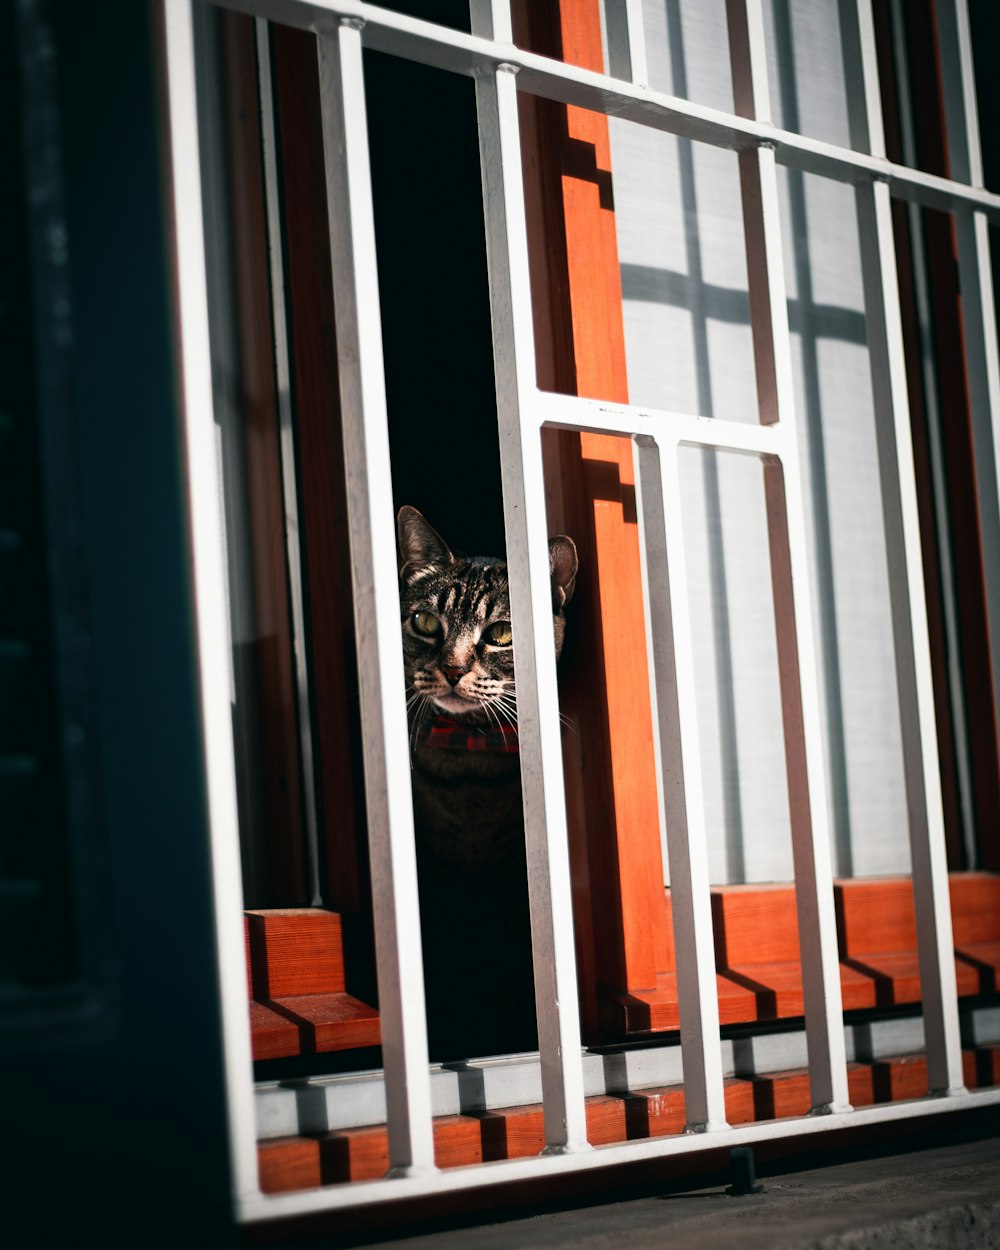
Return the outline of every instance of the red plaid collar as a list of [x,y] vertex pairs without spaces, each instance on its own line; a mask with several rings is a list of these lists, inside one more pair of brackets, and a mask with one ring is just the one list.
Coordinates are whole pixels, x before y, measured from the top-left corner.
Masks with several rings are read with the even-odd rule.
[[432,748],[477,751],[496,751],[516,754],[519,750],[517,728],[509,725],[488,725],[466,724],[444,714],[437,714],[430,721],[422,736],[423,744]]

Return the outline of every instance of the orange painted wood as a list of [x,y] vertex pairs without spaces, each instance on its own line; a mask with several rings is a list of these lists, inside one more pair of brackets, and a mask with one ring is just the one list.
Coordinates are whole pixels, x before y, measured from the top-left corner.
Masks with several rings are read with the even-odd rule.
[[[804,1010],[794,889],[792,885],[750,885],[713,888],[712,900],[720,1021],[724,1024],[802,1016]],[[920,986],[911,880],[907,878],[838,881],[835,892],[842,957],[840,969],[843,1006],[849,1010],[919,1002]],[[956,974],[960,996],[995,992],[1000,986],[1000,877],[989,873],[959,873],[950,878],[956,952]],[[658,972],[654,987],[626,992],[604,985],[600,998],[601,1023],[607,1034],[621,1036],[679,1029],[675,973]]]
[[969,992],[990,993],[1000,991],[1000,876],[983,871],[951,875],[950,886],[957,968],[968,969],[968,975],[975,975],[978,990]]
[[[581,566],[561,674],[562,708],[574,726],[563,738],[584,1034],[599,1040],[597,983],[623,992],[655,987],[657,972],[668,970],[671,936],[663,906],[660,844],[631,445],[626,439],[546,434],[545,445],[550,531],[571,533],[578,546]],[[521,119],[539,386],[568,393],[628,401],[620,277],[615,232],[607,119],[602,116],[521,97]],[[597,0],[561,0],[549,6],[518,2],[514,9],[518,44],[600,69],[603,60]]]
[[718,968],[735,967],[745,964],[764,964],[799,963],[800,959],[796,904],[794,889],[786,884],[753,885],[715,887],[711,893],[716,959]]
[[[483,1158],[490,1160],[531,1156],[540,1153],[545,1147],[543,1108],[540,1103],[521,1107],[475,1113],[481,1126]],[[611,1096],[595,1096],[587,1099],[585,1109],[588,1141],[593,1145],[625,1140],[625,1112],[621,1099]]]
[[[319,1146],[323,1183],[342,1183],[350,1181],[377,1179],[385,1175],[389,1167],[388,1138],[385,1126],[378,1125],[324,1134],[319,1138]],[[435,1161],[440,1168],[482,1162],[483,1157],[479,1124],[474,1117],[457,1115],[436,1118],[433,1125]]]
[[922,1054],[881,1060],[866,1065],[870,1068],[872,1097],[863,1102],[859,1101],[858,1105],[911,1099],[925,1096],[929,1090],[926,1059]]
[[[600,622],[606,709],[605,728],[614,815],[615,854],[621,905],[625,987],[652,986],[667,936],[657,939],[657,928],[663,928],[661,856],[641,574],[631,441],[625,439],[583,434],[580,438],[584,495],[590,506],[592,608]],[[615,230],[609,134],[605,116],[568,107],[562,159],[562,189],[577,395],[627,402],[628,396],[620,271]],[[594,0],[559,0],[562,55],[571,62],[600,71],[603,67],[599,4]]]
[[322,1183],[320,1164],[320,1145],[316,1139],[303,1137],[289,1137],[260,1142],[258,1146],[258,1171],[261,1190],[266,1193],[275,1193],[315,1187]]
[[249,1003],[253,1059],[258,1060],[280,1058],[309,1053],[322,1053],[377,1045],[381,1042],[378,1011],[345,993],[323,995],[307,995],[260,1002],[253,1000]]
[[377,1179],[385,1175],[389,1166],[388,1137],[385,1127],[380,1125],[329,1133],[320,1138],[319,1145],[324,1184],[342,1183],[352,1181]]
[[[437,1117],[433,1125],[435,1160],[439,1168],[452,1167],[493,1160],[526,1157],[540,1153],[545,1145],[542,1106],[538,1104],[504,1110]],[[328,1133],[318,1138],[324,1183],[371,1179],[384,1175],[388,1167],[388,1140],[384,1124]],[[599,1096],[587,1099],[586,1112],[588,1139],[594,1145],[626,1140],[624,1104],[619,1097]]]
[[248,912],[245,916],[246,944],[251,1001],[249,1005],[253,1059],[261,1060],[379,1045],[380,1040],[379,1011],[345,992],[341,925],[339,915],[319,909],[280,909]]
[[873,953],[916,950],[916,926],[911,879],[901,878],[862,878],[837,880],[834,885],[838,920],[838,931],[841,954],[860,958]]
[[343,992],[292,996],[250,1003],[253,1059],[270,1059],[300,1054],[323,1053],[378,1045],[381,1041],[378,1010]]
[[811,1107],[811,1098],[808,1072],[804,1070],[794,1070],[757,1076],[745,1082],[749,1085],[753,1111],[745,1122],[806,1115]]
[[539,1154],[545,1147],[544,1125],[541,1106],[530,1106],[506,1111],[486,1111],[478,1114],[481,1125],[484,1159],[493,1160],[527,1157]]
[[963,1070],[965,1083],[968,1088],[981,1088],[1000,1085],[1000,1044],[980,1046],[970,1050],[963,1051]]
[[252,1049],[252,1056],[254,1060],[288,1057],[300,1053],[300,1033],[297,1023],[286,1015],[280,1013],[265,1003],[250,1000],[249,1007]]
[[345,989],[341,920],[337,913],[314,908],[247,911],[246,922],[252,969],[251,980],[254,997],[262,1000],[296,995],[340,992]]
[[988,872],[966,872],[952,874],[949,879],[950,896],[953,916],[953,931],[956,948],[981,944],[992,944],[1000,941],[1000,875]]
[[[626,1110],[627,1140],[683,1133],[686,1123],[686,1112],[683,1086],[678,1085],[633,1091],[621,1096]],[[727,1078],[724,1083],[724,1095],[727,1121],[732,1124],[748,1122],[754,1119],[752,1093],[749,1082],[736,1078]]]
[[[916,924],[911,878],[897,878],[845,880],[834,882],[842,963],[870,978],[869,1001],[860,1005],[882,1006],[920,1001],[921,992],[916,946]],[[955,873],[949,878],[956,946],[959,933],[971,933],[1000,942],[1000,909],[991,909],[999,879],[986,874]],[[955,964],[959,996],[973,995],[995,987],[998,965],[993,965],[988,941],[981,960],[959,949]]]

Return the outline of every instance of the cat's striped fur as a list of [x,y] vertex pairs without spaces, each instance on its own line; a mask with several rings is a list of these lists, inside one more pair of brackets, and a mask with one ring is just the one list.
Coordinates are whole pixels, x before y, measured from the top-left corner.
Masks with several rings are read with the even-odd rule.
[[[519,756],[515,753],[432,749],[425,741],[423,725],[439,712],[470,726],[516,724],[516,687],[506,564],[498,558],[468,558],[453,552],[416,509],[404,506],[398,516],[401,625],[411,729],[411,761],[430,1033],[433,1053],[439,1058],[497,1051],[534,1043]],[[560,535],[550,540],[554,634],[557,655],[561,649],[564,629],[563,609],[573,593],[578,557],[571,539]],[[453,1002],[456,977],[474,997],[485,986],[490,990],[475,1006],[468,999],[458,1015]]]

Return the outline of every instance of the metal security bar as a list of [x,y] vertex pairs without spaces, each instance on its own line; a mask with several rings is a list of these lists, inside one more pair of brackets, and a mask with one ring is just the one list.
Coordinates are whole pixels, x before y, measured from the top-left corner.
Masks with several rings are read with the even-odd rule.
[[[215,488],[189,0],[163,0],[195,571],[228,1056],[236,1208],[246,1220],[399,1199],[999,1102],[1000,1090],[963,1091],[931,683],[889,195],[953,212],[980,231],[972,260],[980,284],[986,283],[985,221],[1000,221],[1000,198],[972,185],[889,163],[883,155],[870,0],[844,0],[841,24],[856,80],[849,85],[855,148],[843,149],[771,125],[760,0],[728,0],[736,113],[727,114],[653,91],[645,85],[642,26],[634,0],[607,1],[612,71],[617,78],[563,64],[513,47],[508,0],[473,0],[471,36],[351,0],[224,0],[228,7],[316,32],[318,47],[363,709],[366,774],[391,1171],[384,1180],[272,1196],[261,1194],[252,1150],[252,1102],[227,694],[217,641],[224,636],[223,566]],[[440,1172],[434,1164],[409,779],[387,762],[406,756],[384,390],[361,51],[371,48],[476,78],[513,620],[518,639],[519,722],[546,1140],[544,1155]],[[857,186],[894,623],[931,1089],[948,1096],[851,1111],[848,1099],[775,165],[785,164]],[[679,977],[683,1073],[691,1134],[589,1148],[585,1120],[565,811],[551,624],[540,432],[546,427],[624,435],[634,440],[662,812],[668,834]],[[537,388],[517,117],[517,91],[533,93],[739,152],[760,420],[756,426],[540,393]],[[728,1127],[725,1114],[683,551],[677,452],[684,445],[752,455],[764,464],[814,1117]],[[990,396],[996,395],[996,337],[987,287],[980,285],[978,326]],[[975,144],[966,89],[963,129],[971,153]],[[968,27],[963,0],[952,0],[959,30]]]
[[[1000,718],[1000,497],[1000,359],[996,335],[997,320],[990,260],[988,220],[982,212],[955,210],[954,223],[958,247],[959,287],[961,292],[963,335],[975,450],[976,481],[984,559],[995,715]],[[955,180],[976,187],[983,187],[983,170],[976,103],[971,37],[967,5],[953,0],[939,0],[935,7],[940,42],[950,174]]]
[[[546,1149],[553,1153],[587,1150],[569,862],[555,660],[551,639],[551,592],[541,440],[535,406],[535,353],[521,161],[515,67],[502,63],[476,80],[491,300],[512,627],[518,639],[518,724],[522,745],[522,790],[539,1043],[541,1058]],[[473,25],[503,39],[510,39],[509,6],[496,2],[473,4]]]
[[[963,1090],[956,982],[931,667],[904,352],[889,189],[882,181],[874,180],[858,184],[856,195],[888,566],[916,916],[918,957],[924,1013],[930,1090],[949,1093]],[[877,156],[885,155],[874,32],[870,2],[843,2],[842,23],[849,67],[848,92],[852,141]]]

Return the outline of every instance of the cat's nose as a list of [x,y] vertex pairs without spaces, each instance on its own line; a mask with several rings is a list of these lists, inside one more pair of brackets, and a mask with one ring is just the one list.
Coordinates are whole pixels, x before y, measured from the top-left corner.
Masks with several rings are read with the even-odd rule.
[[445,678],[452,687],[455,687],[459,681],[470,669],[466,666],[442,666],[441,670]]

